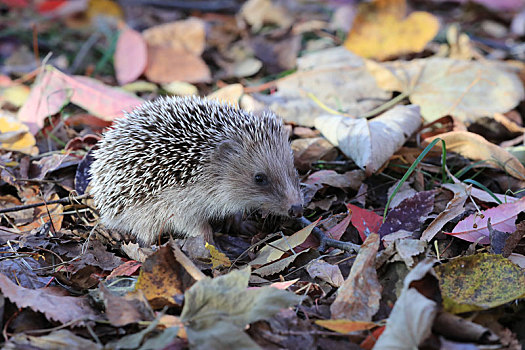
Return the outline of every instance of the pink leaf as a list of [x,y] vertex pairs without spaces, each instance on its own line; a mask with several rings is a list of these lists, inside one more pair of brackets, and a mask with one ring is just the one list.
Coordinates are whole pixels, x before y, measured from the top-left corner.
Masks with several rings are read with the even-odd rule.
[[500,204],[499,206],[483,211],[482,210],[483,218],[477,213],[471,215],[458,223],[451,233],[444,233],[456,236],[458,238],[471,242],[479,241],[482,244],[489,244],[489,232],[487,226],[488,219],[491,218],[491,224],[494,229],[505,232],[513,232],[516,230],[515,221],[517,216],[520,212],[525,210],[525,198],[524,198],[512,203]]
[[122,85],[135,81],[145,70],[147,65],[147,46],[145,41],[140,33],[127,27],[121,31],[121,32],[117,42],[114,57],[114,69],[115,67],[117,81]]
[[64,105],[70,102],[83,108],[89,112],[106,120],[110,120],[123,115],[123,110],[129,110],[143,102],[143,100],[122,90],[105,85],[94,79],[82,76],[69,76],[52,67],[46,66],[41,77],[33,86],[30,95],[18,113],[19,120],[27,124],[33,133],[43,126],[43,122],[46,117],[58,113]]

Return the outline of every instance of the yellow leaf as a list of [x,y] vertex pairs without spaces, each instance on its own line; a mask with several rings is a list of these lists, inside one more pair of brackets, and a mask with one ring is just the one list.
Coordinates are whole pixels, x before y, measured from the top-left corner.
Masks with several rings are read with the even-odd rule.
[[24,85],[15,85],[8,87],[3,91],[1,95],[2,99],[17,107],[21,107],[29,96],[30,88]]
[[179,263],[175,258],[170,248],[166,247],[162,247],[152,255],[147,258],[142,267],[139,277],[135,286],[136,290],[142,290],[153,308],[161,308],[167,305],[179,305],[175,297],[183,293],[182,279],[180,275],[181,268]]
[[34,136],[29,132],[29,128],[25,124],[21,123],[14,118],[4,114],[0,114],[0,133],[3,137],[1,139],[0,147],[5,150],[18,151],[26,154],[33,155],[37,154],[38,150],[34,147],[36,142]]
[[205,247],[210,253],[211,257],[212,269],[214,269],[222,266],[227,267],[231,266],[231,262],[227,256],[223,253],[219,251],[218,251],[216,247],[210,244],[206,243]]
[[101,15],[119,18],[123,18],[123,13],[121,8],[116,2],[108,0],[89,0],[88,10],[86,12],[88,18],[92,20],[96,17]]
[[428,42],[432,40],[439,30],[439,23],[436,17],[426,12],[414,12],[404,19],[406,8],[405,0],[377,0],[370,3],[365,3],[360,6],[352,28],[349,33],[344,45],[349,50],[360,56],[367,58],[385,59],[389,57],[414,52],[421,52]]

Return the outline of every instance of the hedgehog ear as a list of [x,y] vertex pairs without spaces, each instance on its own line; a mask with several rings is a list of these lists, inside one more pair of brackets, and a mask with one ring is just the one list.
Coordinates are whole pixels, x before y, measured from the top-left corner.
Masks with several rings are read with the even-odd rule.
[[213,153],[212,157],[220,161],[228,158],[234,154],[235,154],[235,150],[234,143],[232,140],[224,140],[219,143],[216,147]]

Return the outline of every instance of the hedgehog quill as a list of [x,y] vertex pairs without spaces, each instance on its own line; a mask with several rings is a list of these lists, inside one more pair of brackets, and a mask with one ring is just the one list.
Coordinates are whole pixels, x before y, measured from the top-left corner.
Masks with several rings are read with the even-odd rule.
[[161,232],[169,232],[184,236],[194,236],[203,235],[207,241],[212,241],[211,220],[222,219],[237,213],[260,209],[279,216],[302,217],[303,200],[287,134],[281,119],[271,112],[266,112],[256,115],[226,104],[195,97],[189,98],[171,97],[145,103],[114,123],[114,127],[106,132],[94,153],[95,160],[91,167],[92,194],[103,224],[108,228],[131,233],[143,244],[152,244]]

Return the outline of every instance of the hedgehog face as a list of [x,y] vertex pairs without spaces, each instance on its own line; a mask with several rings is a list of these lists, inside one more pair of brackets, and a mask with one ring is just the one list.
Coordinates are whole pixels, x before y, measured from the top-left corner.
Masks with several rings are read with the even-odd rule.
[[235,211],[250,211],[260,209],[265,212],[281,216],[302,216],[303,198],[300,189],[298,176],[293,164],[293,156],[287,138],[283,135],[270,142],[266,140],[247,144],[234,142],[220,146],[220,155],[214,165],[216,170],[216,178],[220,184],[221,196],[227,200],[222,202],[235,203]]

